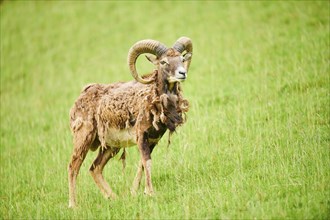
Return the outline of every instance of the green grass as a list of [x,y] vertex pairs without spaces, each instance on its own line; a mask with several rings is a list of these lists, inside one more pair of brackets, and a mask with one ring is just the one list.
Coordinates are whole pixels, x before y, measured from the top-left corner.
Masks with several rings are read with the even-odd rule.
[[[253,219],[330,219],[330,140],[329,21],[330,1],[255,2],[235,1],[176,2],[44,1],[3,1],[1,5],[1,130],[0,219],[32,218],[89,219],[95,218],[132,219]],[[141,188],[137,197],[130,196],[129,190],[135,174],[139,155],[136,148],[129,148],[125,175],[121,171],[121,165],[117,157],[109,162],[104,175],[120,198],[115,201],[105,201],[89,174],[88,169],[97,153],[89,153],[82,167],[78,180],[78,209],[68,210],[67,166],[72,150],[72,140],[69,128],[69,110],[84,85],[93,82],[106,83],[131,80],[126,61],[127,52],[131,45],[139,40],[149,38],[156,39],[170,46],[179,36],[190,36],[194,44],[194,54],[188,79],[183,85],[185,96],[190,100],[191,106],[187,122],[172,138],[172,144],[167,148],[167,136],[162,140],[153,153],[153,181],[156,192],[155,198],[145,197]],[[150,71],[153,67],[140,60],[144,72]]]

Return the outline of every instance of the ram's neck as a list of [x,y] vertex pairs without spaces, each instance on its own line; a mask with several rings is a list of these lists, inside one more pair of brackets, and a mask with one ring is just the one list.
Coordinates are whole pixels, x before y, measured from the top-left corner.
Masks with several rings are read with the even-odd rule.
[[166,92],[174,93],[178,92],[177,91],[176,87],[177,89],[177,82],[173,83],[168,83],[168,87],[167,85],[168,89],[168,91]]
[[157,91],[158,95],[167,94],[177,95],[178,91],[178,84],[179,82],[172,83],[168,83],[161,75],[158,75],[157,80]]

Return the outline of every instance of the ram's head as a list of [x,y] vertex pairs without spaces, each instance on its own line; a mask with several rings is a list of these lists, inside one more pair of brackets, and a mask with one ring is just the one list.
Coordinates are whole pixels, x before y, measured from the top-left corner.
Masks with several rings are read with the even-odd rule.
[[145,79],[140,76],[137,72],[136,67],[136,61],[139,56],[146,53],[155,55],[153,56],[147,56],[147,59],[155,65],[156,65],[158,72],[162,74],[163,79],[169,83],[182,82],[187,78],[187,74],[191,60],[193,47],[190,39],[186,37],[180,37],[175,43],[172,48],[168,48],[163,44],[158,41],[152,40],[143,40],[138,42],[132,46],[129,52],[128,57],[128,63],[132,76],[139,82],[144,84],[148,84],[154,81],[154,79]]

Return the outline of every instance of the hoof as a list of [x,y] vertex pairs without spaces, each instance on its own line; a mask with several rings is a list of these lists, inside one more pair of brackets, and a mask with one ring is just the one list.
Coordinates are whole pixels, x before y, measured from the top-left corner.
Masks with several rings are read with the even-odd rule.
[[113,196],[112,194],[110,198],[113,200],[117,200],[118,198],[119,197],[115,194],[113,194]]
[[154,192],[152,191],[149,192],[145,190],[144,193],[146,196],[150,196],[150,197],[154,196]]
[[105,195],[105,198],[108,199],[114,200],[118,199],[118,196],[114,193],[112,193],[108,195]]
[[137,196],[137,190],[131,189],[130,191],[132,196]]
[[73,203],[69,202],[68,208],[72,209],[76,208],[76,205]]

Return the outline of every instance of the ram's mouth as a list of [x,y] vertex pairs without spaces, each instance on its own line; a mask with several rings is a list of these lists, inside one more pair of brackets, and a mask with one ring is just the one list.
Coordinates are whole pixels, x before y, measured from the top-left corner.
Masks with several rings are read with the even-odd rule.
[[186,80],[186,76],[181,76],[183,77],[179,77],[176,79],[180,82],[182,82]]
[[172,76],[168,78],[168,81],[169,83],[182,82],[186,80],[186,76],[178,77],[176,77]]

